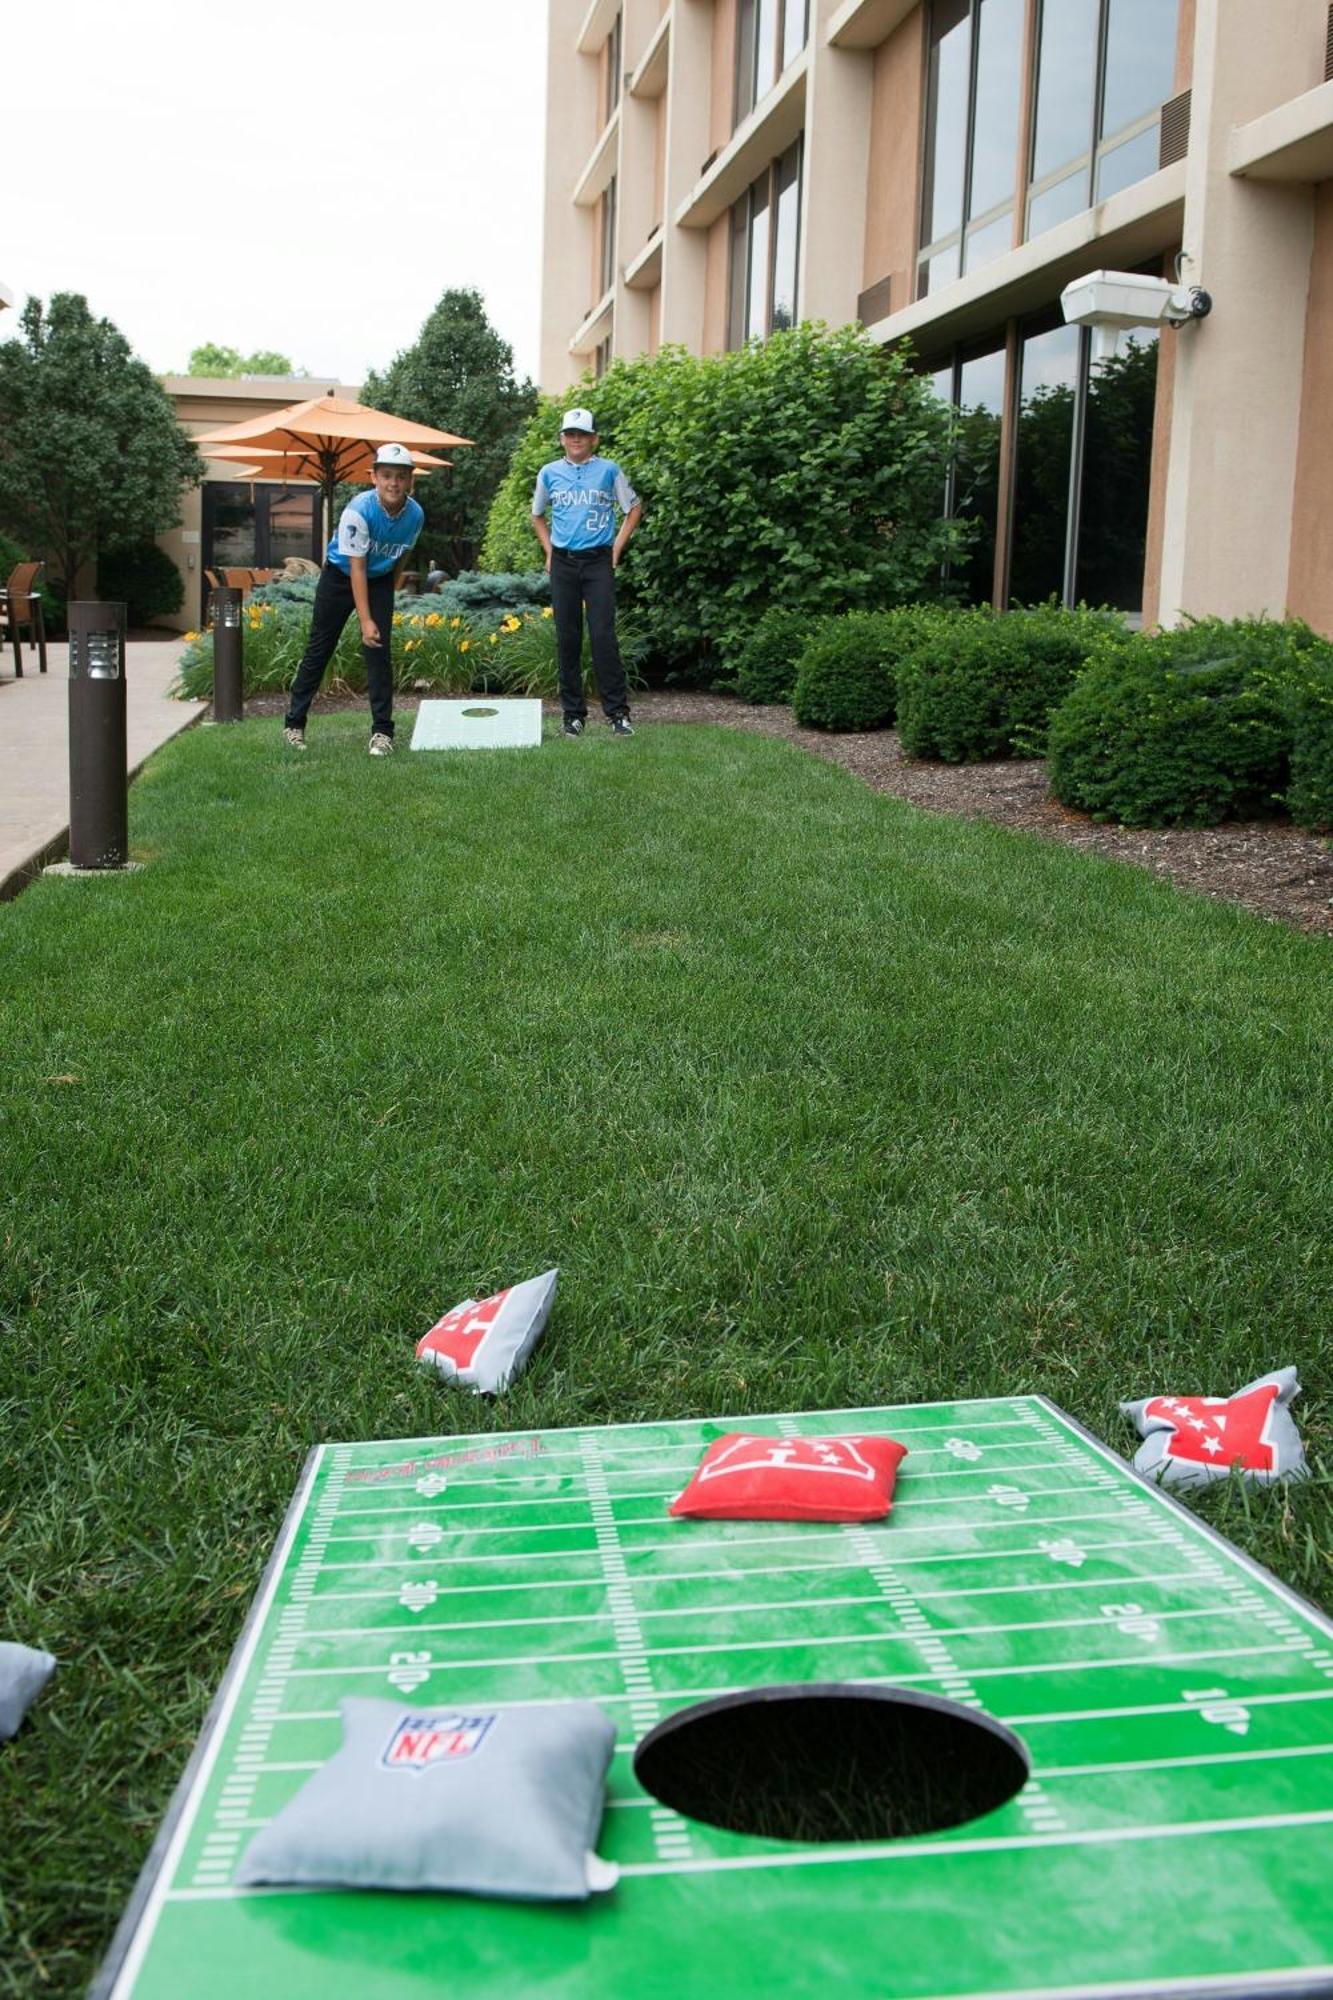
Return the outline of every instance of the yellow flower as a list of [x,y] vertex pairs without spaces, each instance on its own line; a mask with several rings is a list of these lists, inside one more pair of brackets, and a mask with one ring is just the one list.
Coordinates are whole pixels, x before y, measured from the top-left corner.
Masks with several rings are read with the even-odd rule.
[[201,635],[196,631],[191,630],[185,633],[184,638],[184,643],[188,644],[196,642]]
[[457,629],[461,623],[461,617],[456,615],[449,622],[451,630]]
[[431,628],[438,627],[443,621],[440,614],[432,612],[426,616],[425,621],[426,626]]
[[460,643],[459,648],[460,652],[466,652],[470,646],[470,641],[467,639],[463,639]]
[[498,633],[492,632],[489,636],[489,643],[495,645],[498,641]]
[[420,628],[423,622],[422,618],[418,615],[414,615],[410,621],[411,625],[415,628]]
[[541,613],[542,619],[549,619],[553,617],[553,607],[544,607]]
[[403,617],[401,613],[394,613],[392,621],[393,625],[397,627],[401,625],[403,621]]

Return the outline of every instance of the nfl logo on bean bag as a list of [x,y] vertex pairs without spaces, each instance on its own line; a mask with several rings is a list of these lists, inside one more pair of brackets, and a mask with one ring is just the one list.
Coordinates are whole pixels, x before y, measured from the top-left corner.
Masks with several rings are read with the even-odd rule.
[[1245,1481],[1260,1484],[1306,1476],[1308,1470],[1302,1442],[1288,1407],[1300,1390],[1295,1368],[1286,1368],[1257,1379],[1229,1398],[1160,1396],[1119,1405],[1133,1420],[1144,1439],[1133,1460],[1136,1469],[1165,1484],[1187,1487],[1230,1477],[1234,1466]]
[[478,1393],[499,1393],[515,1380],[547,1325],[555,1295],[559,1269],[555,1268],[480,1301],[469,1298],[453,1308],[416,1344],[416,1359]]
[[897,1468],[907,1448],[885,1436],[808,1437],[782,1438],[732,1432],[710,1445],[687,1487],[670,1503],[668,1512],[675,1517],[765,1520],[859,1521],[885,1518],[890,1508]]

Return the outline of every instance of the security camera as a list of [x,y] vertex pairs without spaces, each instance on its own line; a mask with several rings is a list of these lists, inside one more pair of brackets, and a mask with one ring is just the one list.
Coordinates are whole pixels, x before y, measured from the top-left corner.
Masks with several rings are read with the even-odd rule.
[[1199,286],[1183,288],[1171,281],[1135,272],[1094,271],[1069,283],[1060,294],[1065,323],[1090,326],[1093,332],[1093,360],[1102,360],[1114,352],[1117,333],[1133,328],[1166,325],[1175,327],[1205,317],[1212,307],[1211,296]]

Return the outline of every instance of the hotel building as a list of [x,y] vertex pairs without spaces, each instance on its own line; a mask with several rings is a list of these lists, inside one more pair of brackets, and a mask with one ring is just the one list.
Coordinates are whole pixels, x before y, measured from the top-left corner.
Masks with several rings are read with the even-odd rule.
[[[557,393],[588,370],[671,343],[711,354],[803,319],[862,323],[876,342],[911,341],[919,365],[963,416],[945,505],[984,522],[964,583],[975,601],[1104,600],[1154,623],[1193,613],[1298,615],[1333,633],[1333,9],[1326,0],[550,0],[541,377]],[[1198,322],[1123,332],[1103,357],[1089,328],[1065,325],[1058,298],[1068,282],[1101,268],[1148,273],[1210,293],[1213,311]]]

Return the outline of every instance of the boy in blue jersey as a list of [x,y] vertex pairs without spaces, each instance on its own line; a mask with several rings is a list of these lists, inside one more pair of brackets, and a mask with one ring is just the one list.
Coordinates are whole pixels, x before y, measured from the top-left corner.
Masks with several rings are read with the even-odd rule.
[[[587,713],[581,665],[583,618],[585,604],[593,668],[605,713],[616,735],[632,736],[626,679],[615,635],[614,571],[641,517],[641,505],[620,466],[596,455],[597,434],[592,414],[585,407],[566,411],[560,434],[565,457],[545,465],[537,477],[532,504],[532,525],[543,548],[551,583],[564,733],[577,738],[585,729]],[[618,506],[623,517],[617,532],[614,515]]]
[[406,559],[421,532],[425,514],[411,494],[413,462],[407,447],[391,443],[378,448],[372,471],[372,488],[355,496],[341,516],[317,585],[310,635],[292,687],[284,723],[285,740],[293,749],[304,750],[306,716],[349,616],[355,612],[359,620],[372,720],[370,755],[387,756],[394,749],[393,686],[390,653],[394,591]]

